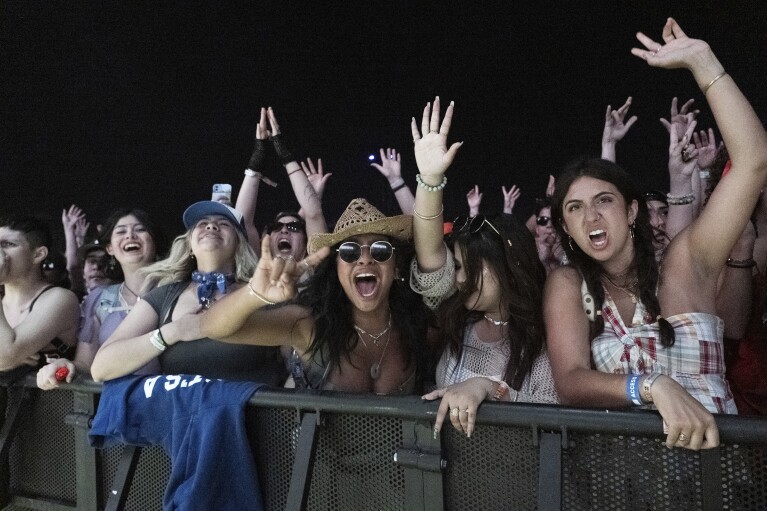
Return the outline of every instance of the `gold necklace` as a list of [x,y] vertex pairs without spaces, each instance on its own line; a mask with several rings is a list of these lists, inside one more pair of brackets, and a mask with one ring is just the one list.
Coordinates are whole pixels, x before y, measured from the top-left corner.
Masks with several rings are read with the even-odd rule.
[[636,304],[638,300],[636,294],[631,290],[634,289],[638,282],[636,278],[634,279],[624,287],[618,285],[605,273],[603,275],[611,285],[620,290],[628,294],[631,299],[632,303]]
[[[366,331],[354,323],[354,327],[361,339],[361,334],[365,334],[369,336],[373,341],[374,344],[377,348],[379,345],[379,339],[390,330],[391,324],[391,314],[390,314],[386,328],[378,334],[372,334]],[[364,339],[363,342],[364,345]]]

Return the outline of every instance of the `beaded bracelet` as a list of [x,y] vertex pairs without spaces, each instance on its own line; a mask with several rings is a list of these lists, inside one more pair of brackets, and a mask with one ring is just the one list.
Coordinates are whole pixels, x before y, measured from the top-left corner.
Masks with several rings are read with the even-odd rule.
[[439,185],[433,186],[426,184],[423,180],[420,174],[416,174],[416,180],[419,187],[421,187],[430,192],[434,192],[441,191],[445,188],[447,181],[447,177],[443,176],[441,183]]
[[626,394],[628,399],[635,405],[641,405],[643,404],[641,399],[639,381],[642,376],[637,374],[629,376],[626,382]]
[[152,332],[149,339],[151,344],[155,347],[158,351],[163,352],[167,349],[168,346],[163,337],[159,328]]
[[694,196],[691,192],[691,194],[685,195],[680,196],[671,194],[667,194],[666,198],[669,205],[686,205],[691,204],[694,200]]
[[752,258],[747,259],[743,260],[736,260],[731,258],[727,258],[726,265],[733,268],[741,268],[745,269],[752,268],[756,265],[756,261]]

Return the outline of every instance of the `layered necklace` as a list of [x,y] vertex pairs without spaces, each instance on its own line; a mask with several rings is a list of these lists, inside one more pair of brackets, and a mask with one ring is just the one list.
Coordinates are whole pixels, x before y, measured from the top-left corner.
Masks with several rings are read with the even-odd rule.
[[628,295],[631,299],[632,303],[636,304],[638,300],[635,291],[638,284],[638,279],[635,277],[627,281],[624,286],[620,286],[613,281],[607,273],[602,274],[612,286],[622,291]]
[[380,368],[382,362],[389,344],[391,337],[390,328],[391,330],[391,314],[390,314],[387,326],[384,330],[377,334],[371,334],[355,324],[353,324],[359,338],[366,350],[372,351],[363,338],[362,333],[368,336],[373,340],[373,344],[377,347],[379,347],[379,341],[382,336],[388,333],[384,346],[378,361],[370,366],[369,371],[370,376],[373,380],[377,380],[380,376],[381,373]]

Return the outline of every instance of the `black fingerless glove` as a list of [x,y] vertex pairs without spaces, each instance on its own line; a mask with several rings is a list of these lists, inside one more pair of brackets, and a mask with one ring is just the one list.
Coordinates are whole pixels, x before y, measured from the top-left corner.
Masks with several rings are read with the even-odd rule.
[[280,134],[272,136],[272,142],[278,157],[284,166],[285,165],[296,160],[288,148],[283,134]]
[[254,149],[251,157],[247,167],[248,168],[255,171],[259,171],[263,168],[265,159],[266,159],[268,147],[268,141],[263,139],[256,139]]

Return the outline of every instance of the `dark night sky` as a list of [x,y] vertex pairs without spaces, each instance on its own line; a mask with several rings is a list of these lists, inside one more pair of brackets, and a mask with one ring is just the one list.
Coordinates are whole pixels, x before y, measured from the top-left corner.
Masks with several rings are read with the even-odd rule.
[[[702,111],[699,127],[712,124],[702,96],[688,72],[652,69],[628,53],[639,29],[658,39],[666,16],[674,15],[689,35],[707,40],[763,118],[767,108],[767,2],[759,2],[489,2],[249,2],[245,3],[89,2],[32,2],[11,0],[0,6],[0,61],[3,78],[0,142],[1,210],[24,208],[46,215],[59,232],[61,208],[75,202],[97,221],[118,205],[143,207],[175,234],[181,229],[180,214],[188,203],[208,197],[212,183],[231,182],[237,190],[250,154],[259,106],[273,106],[296,155],[321,157],[333,175],[326,193],[325,212],[331,223],[354,196],[364,196],[390,214],[397,206],[382,177],[367,164],[367,154],[390,145],[403,151],[404,177],[412,188],[416,181],[409,122],[435,94],[457,105],[451,141],[465,140],[446,189],[446,218],[466,211],[465,193],[476,182],[484,193],[483,212],[495,212],[501,208],[500,186],[516,183],[523,189],[522,212],[543,192],[548,176],[578,154],[598,155],[605,105],[619,105],[631,94],[639,121],[618,148],[618,160],[647,188],[666,188],[667,137],[657,118],[667,115],[672,96],[694,97]],[[295,204],[285,173],[275,162],[266,173],[278,177],[279,189],[262,187],[256,224]]]

